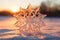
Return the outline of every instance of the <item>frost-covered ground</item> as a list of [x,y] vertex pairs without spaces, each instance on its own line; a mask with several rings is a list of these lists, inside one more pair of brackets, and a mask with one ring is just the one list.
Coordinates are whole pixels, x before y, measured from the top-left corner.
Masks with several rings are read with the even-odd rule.
[[[19,35],[19,29],[18,31],[19,28],[14,26],[14,24],[16,21],[17,20],[13,17],[5,16],[0,16],[0,40],[41,40],[37,38],[28,37],[24,38],[20,36]],[[60,18],[45,18],[44,20],[46,24],[46,27],[42,27],[41,30],[43,33],[45,37],[44,40],[60,40]]]

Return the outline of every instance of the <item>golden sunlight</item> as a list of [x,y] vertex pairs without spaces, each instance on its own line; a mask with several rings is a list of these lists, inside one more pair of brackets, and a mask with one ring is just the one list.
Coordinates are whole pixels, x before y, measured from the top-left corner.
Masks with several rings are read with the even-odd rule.
[[19,8],[11,8],[11,11],[14,12],[18,12],[19,10]]

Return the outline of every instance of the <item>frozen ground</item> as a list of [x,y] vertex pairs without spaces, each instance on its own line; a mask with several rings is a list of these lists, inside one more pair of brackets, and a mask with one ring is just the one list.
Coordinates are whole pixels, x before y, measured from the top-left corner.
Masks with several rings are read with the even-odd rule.
[[[6,16],[2,17],[4,16],[0,16],[0,40],[41,40],[37,38],[28,37],[24,38],[20,36],[19,35],[19,31],[18,30],[19,28],[14,26],[14,24],[16,21],[17,20],[13,17]],[[46,24],[46,27],[42,27],[41,30],[43,33],[45,37],[45,39],[43,40],[60,40],[60,18],[45,18],[44,20]]]

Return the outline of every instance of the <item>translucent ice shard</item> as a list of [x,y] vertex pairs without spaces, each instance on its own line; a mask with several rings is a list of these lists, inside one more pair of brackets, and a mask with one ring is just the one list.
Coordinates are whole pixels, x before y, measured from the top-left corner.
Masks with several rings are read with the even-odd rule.
[[[43,25],[45,25],[45,24],[43,20],[46,15],[44,15],[40,13],[40,11],[39,8],[30,9],[30,7],[26,9],[21,9],[22,11],[21,11],[18,14],[14,16],[17,19],[17,22],[14,24],[19,27],[19,31],[21,36],[32,36],[32,37],[40,37],[40,35],[42,34],[40,28],[43,27]],[[29,9],[30,9],[30,10]]]

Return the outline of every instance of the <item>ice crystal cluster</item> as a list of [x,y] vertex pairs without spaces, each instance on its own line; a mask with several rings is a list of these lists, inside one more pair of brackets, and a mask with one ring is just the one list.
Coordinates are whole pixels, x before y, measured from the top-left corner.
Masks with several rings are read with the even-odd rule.
[[39,7],[33,8],[32,6],[28,6],[26,9],[20,8],[20,11],[14,16],[17,20],[18,21],[14,24],[18,27],[19,27],[19,29],[20,35],[25,37],[28,36],[36,37],[40,37],[41,33],[40,27],[41,28],[42,26],[43,28],[45,24],[43,20],[46,15],[41,14],[40,12],[40,8]]

